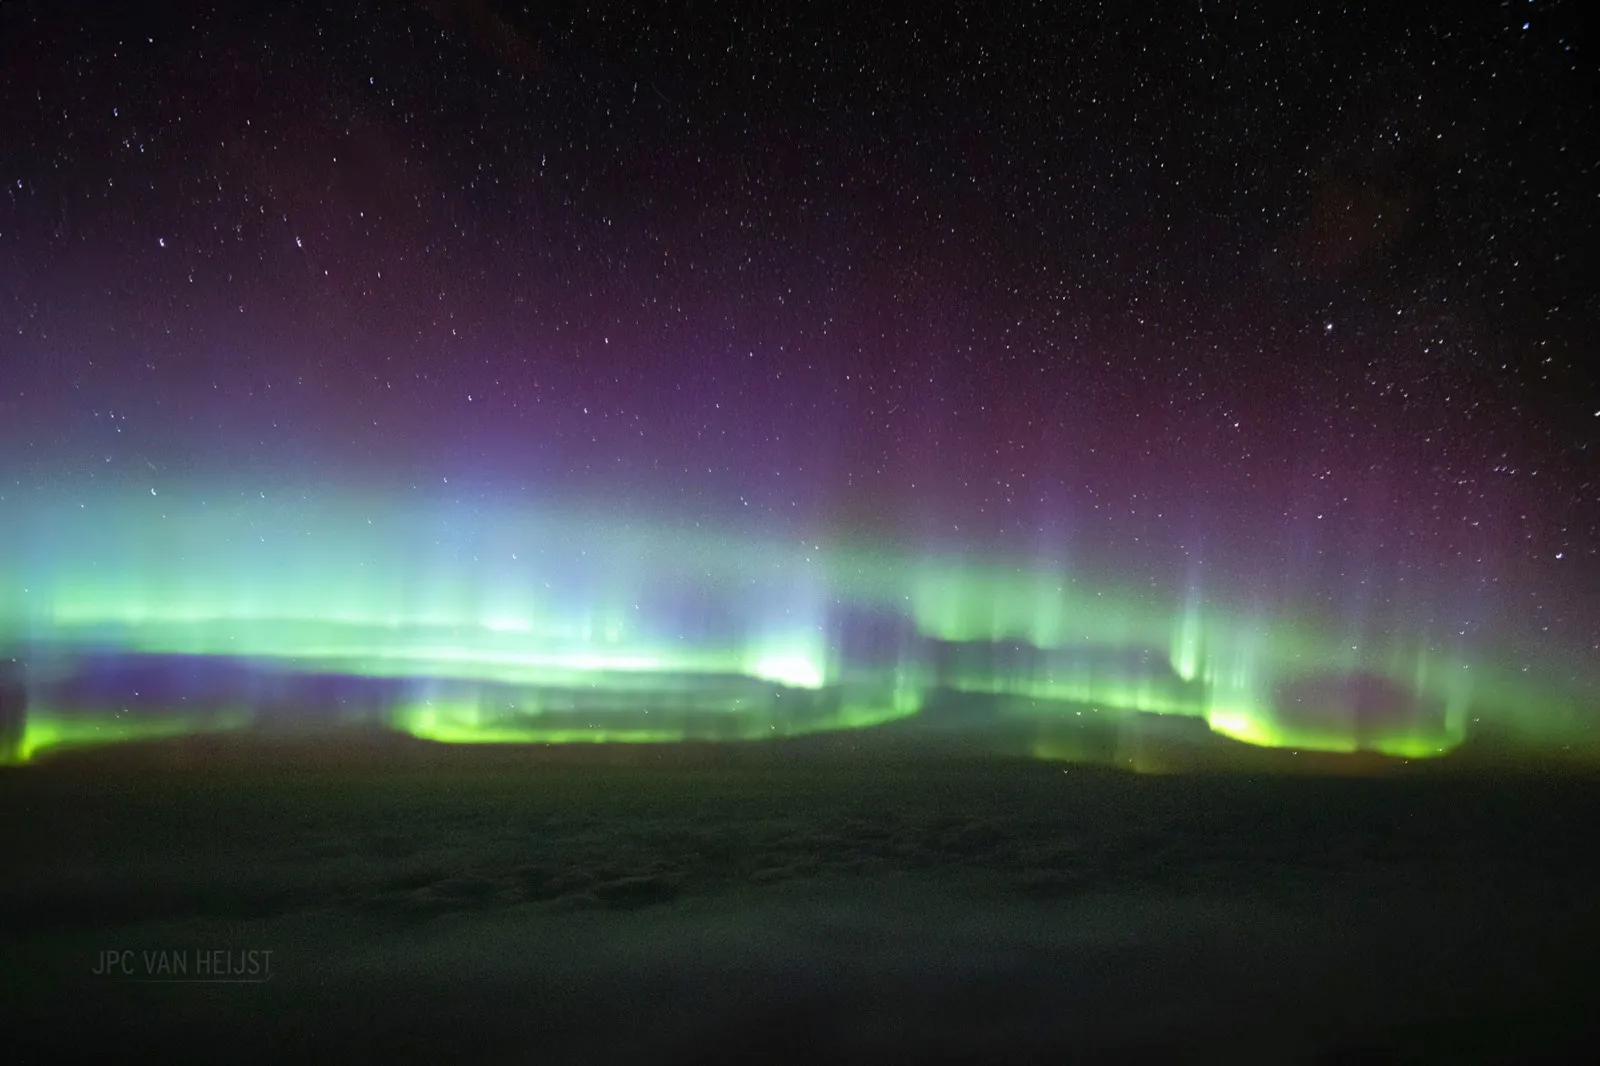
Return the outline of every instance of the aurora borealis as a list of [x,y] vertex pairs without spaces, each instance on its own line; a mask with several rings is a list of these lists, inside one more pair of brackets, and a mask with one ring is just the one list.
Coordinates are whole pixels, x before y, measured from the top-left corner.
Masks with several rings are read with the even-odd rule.
[[[7,1062],[342,1062],[901,1064],[1107,1062],[1528,1064],[1595,1060],[1600,854],[1600,93],[1591,7],[1577,1],[739,0],[3,1],[0,8],[0,978]],[[239,981],[193,960],[271,958],[271,974]]]
[[79,22],[15,4],[0,20],[0,656],[7,660],[7,760],[25,762],[56,748],[203,731],[371,725],[438,741],[560,743],[748,740],[875,728],[939,729],[1046,758],[1115,758],[1115,736],[1164,715],[1258,747],[1427,758],[1484,737],[1546,750],[1590,750],[1600,721],[1600,511],[1592,274],[1593,103],[1575,16],[1559,3],[1526,15],[1450,8],[1371,34],[1356,16],[1117,10],[1059,20],[1043,8],[985,20],[966,10],[667,15],[446,3],[223,14],[188,5]]
[[340,499],[143,498],[129,494],[92,501],[36,499],[5,534],[6,556],[24,564],[4,585],[0,634],[20,655],[29,708],[10,757],[23,762],[51,748],[279,724],[374,724],[437,741],[562,743],[751,740],[884,725],[962,699],[1021,730],[1035,756],[1068,757],[1087,743],[1073,736],[1114,727],[1142,713],[1196,718],[1224,736],[1258,745],[1422,757],[1450,752],[1484,719],[1534,742],[1588,741],[1578,694],[1546,673],[1534,679],[1501,654],[1425,628],[1336,629],[1293,604],[1255,605],[1196,582],[1130,589],[1065,567],[740,537],[609,516]]

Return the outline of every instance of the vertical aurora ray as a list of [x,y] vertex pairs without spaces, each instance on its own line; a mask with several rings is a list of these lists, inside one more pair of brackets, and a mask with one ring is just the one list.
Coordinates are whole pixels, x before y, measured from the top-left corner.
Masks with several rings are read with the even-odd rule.
[[1199,589],[1192,586],[1186,597],[1171,643],[1171,662],[1174,671],[1185,681],[1195,680],[1204,654],[1201,638],[1202,621]]
[[[439,509],[378,499],[300,497],[283,503],[109,498],[93,501],[38,501],[0,531],[0,647],[28,666],[26,723],[12,734],[10,759],[24,761],[52,748],[257,725],[279,719],[377,722],[429,740],[532,743],[744,740],[874,726],[940,708],[1032,731],[1040,757],[1089,758],[1097,725],[1152,714],[1199,720],[1216,733],[1255,745],[1423,757],[1455,749],[1485,720],[1515,724],[1525,736],[1572,736],[1587,728],[1580,683],[1560,691],[1495,659],[1429,641],[1425,625],[1378,627],[1367,612],[1345,629],[1281,605],[1202,594],[1198,575],[1171,587],[1118,585],[1069,571],[951,554],[897,556],[894,552],[729,536],[681,527],[510,509]],[[111,664],[128,660],[156,672],[134,699],[119,691]]]

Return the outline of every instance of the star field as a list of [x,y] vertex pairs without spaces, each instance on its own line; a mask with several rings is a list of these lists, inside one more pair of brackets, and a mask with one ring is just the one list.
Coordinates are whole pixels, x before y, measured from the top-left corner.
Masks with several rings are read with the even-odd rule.
[[1274,5],[729,5],[689,9],[440,3],[71,9],[23,2],[0,14],[0,497],[38,492],[246,497],[355,492],[488,508],[519,502],[641,509],[728,533],[1094,562],[1136,584],[1192,577],[1350,617],[1395,605],[1528,647],[1600,648],[1596,544],[1600,544],[1600,394],[1595,368],[1596,67],[1577,4],[1546,2],[1295,10]]

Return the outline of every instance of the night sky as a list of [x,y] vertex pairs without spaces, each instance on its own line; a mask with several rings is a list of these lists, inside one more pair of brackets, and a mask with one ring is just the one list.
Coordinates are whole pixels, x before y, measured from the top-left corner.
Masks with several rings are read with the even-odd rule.
[[1283,4],[520,5],[440,3],[103,5],[4,3],[0,13],[0,483],[17,507],[39,491],[62,495],[363,493],[471,507],[579,505],[647,512],[723,533],[1087,560],[1132,582],[1201,571],[1242,588],[1283,587],[1330,609],[1420,596],[1472,625],[1585,654],[1600,647],[1600,375],[1596,374],[1597,71],[1577,3],[1350,5],[1314,13]]

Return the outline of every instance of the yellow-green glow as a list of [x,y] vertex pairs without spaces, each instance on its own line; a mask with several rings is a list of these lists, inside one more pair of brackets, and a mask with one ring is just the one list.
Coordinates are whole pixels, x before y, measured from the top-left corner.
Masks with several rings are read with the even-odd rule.
[[251,725],[252,717],[248,712],[236,712],[213,718],[186,716],[166,716],[151,718],[138,718],[125,714],[69,715],[38,709],[29,714],[20,740],[9,757],[0,751],[0,762],[26,763],[42,755],[64,750],[244,729]]

